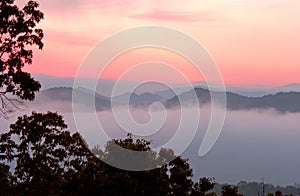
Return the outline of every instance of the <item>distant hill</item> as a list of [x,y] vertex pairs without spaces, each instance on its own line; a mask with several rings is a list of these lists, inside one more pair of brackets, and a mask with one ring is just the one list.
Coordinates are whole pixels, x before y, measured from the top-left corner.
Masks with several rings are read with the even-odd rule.
[[[226,83],[226,88],[228,92],[232,92],[241,95],[253,97],[258,97],[269,94],[273,94],[281,92],[288,92],[292,91],[296,92],[300,92],[300,83],[292,83],[284,85],[279,86],[259,85],[252,85],[248,86],[238,85],[227,85]],[[60,86],[71,87],[73,86],[74,78],[68,77],[51,76],[47,75],[39,74],[32,74],[36,79],[41,82],[43,90]],[[148,84],[150,85],[143,85],[144,92],[148,92],[155,93],[159,95],[165,97],[169,98],[174,94],[168,89],[170,88],[163,89],[158,85]],[[116,82],[115,80],[100,79],[102,85],[97,88],[97,92],[103,95],[108,96],[111,92]],[[182,83],[180,84],[172,84],[173,88],[176,88],[177,92],[187,91],[191,88],[189,84]],[[193,82],[192,85],[195,88],[200,87],[202,88],[207,86],[206,82],[202,81],[197,82]],[[97,82],[98,79],[85,78],[81,78],[81,82],[89,84],[92,82]],[[131,81],[124,81],[124,84],[128,83],[137,85],[137,82]],[[211,89],[216,91],[219,89]],[[218,84],[215,85],[218,86]]]
[[134,105],[147,104],[156,102],[160,102],[162,99],[162,97],[158,95],[150,93],[144,93],[137,95],[139,94],[133,93],[126,93],[112,98],[114,99],[114,100],[120,103],[126,104],[129,101],[130,104]]
[[[300,92],[283,92],[277,93],[273,95],[271,94],[260,97],[249,97],[240,95],[230,92],[226,92],[227,102],[227,108],[232,110],[255,109],[267,109],[272,108],[278,111],[283,113],[288,112],[300,112]],[[195,93],[200,105],[208,103],[212,100],[209,91],[206,89],[200,88],[196,88],[189,91],[178,95],[166,101],[165,105],[168,108],[179,106],[179,100],[182,100],[182,105],[189,104],[193,104],[196,100],[193,99],[193,93]],[[218,96],[218,92],[214,92],[217,98]]]
[[[78,100],[74,100],[75,103],[82,104],[84,105],[86,100],[92,96],[93,96],[95,100],[95,104],[97,111],[105,110],[110,108],[111,107],[111,103],[110,98],[101,95],[96,93],[95,94],[91,91],[87,89],[82,88],[74,89],[70,87],[54,87],[56,88],[52,88],[44,90],[43,90],[38,94],[37,98],[37,102],[46,102],[44,103],[51,102],[64,102],[67,104],[71,104],[72,102],[72,94],[73,90],[76,95],[77,99]],[[65,107],[70,107],[69,105],[65,105]]]
[[[227,108],[231,110],[260,109],[274,109],[282,113],[291,112],[300,112],[300,92],[282,92],[274,94],[271,94],[259,97],[249,97],[230,92],[226,92],[227,100]],[[156,102],[161,102],[168,108],[179,107],[179,99],[184,106],[193,105],[198,101],[200,105],[210,103],[211,99],[210,93],[207,89],[201,88],[195,88],[195,89],[184,92],[176,96],[176,95],[169,99],[153,93],[144,93],[140,94],[132,93],[126,93],[112,98],[119,105],[127,104],[128,99],[130,105],[139,106],[144,106]],[[49,102],[58,101],[72,103],[72,90],[76,93],[78,100],[75,100],[76,103],[84,104],[86,99],[92,97],[95,101],[96,110],[99,111],[110,109],[111,105],[111,98],[99,94],[87,89],[83,88],[72,89],[71,87],[57,87],[44,90],[40,92],[37,98],[38,102]],[[213,92],[217,98],[220,93],[221,92]],[[194,92],[196,96],[196,100],[192,98]]]

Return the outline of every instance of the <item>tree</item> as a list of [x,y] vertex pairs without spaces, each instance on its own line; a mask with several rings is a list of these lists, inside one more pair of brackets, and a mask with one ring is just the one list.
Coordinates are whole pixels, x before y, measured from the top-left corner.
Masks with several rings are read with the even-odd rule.
[[194,186],[192,193],[192,196],[216,196],[216,193],[212,192],[210,192],[214,187],[216,183],[214,179],[213,178],[209,178],[203,177],[204,178],[200,178],[199,182],[195,183]]
[[1,186],[0,191],[0,195],[6,195],[7,193],[11,193],[13,192],[12,189],[11,181],[12,177],[10,172],[9,170],[9,166],[5,164],[1,163],[0,164],[0,188]]
[[275,196],[283,196],[282,192],[279,190],[278,189],[275,193]]
[[260,192],[258,192],[258,196],[264,196],[265,194],[265,190],[266,186],[265,185],[264,180],[263,178],[261,183],[262,187],[262,191]]
[[169,163],[170,169],[170,181],[172,192],[172,194],[177,195],[190,195],[188,194],[192,191],[193,185],[192,178],[193,174],[192,170],[189,165],[186,159],[182,159],[181,157],[176,157],[174,160]]
[[[98,159],[95,159],[87,164],[92,165],[86,170],[82,170],[84,173],[78,176],[85,177],[82,179],[89,179],[89,190],[76,190],[79,192],[102,195],[191,195],[192,191],[196,193],[198,191],[193,191],[192,171],[186,159],[184,159],[179,156],[175,156],[173,151],[169,149],[161,149],[158,153],[152,150],[150,146],[151,142],[141,139],[133,139],[132,135],[129,134],[126,139],[112,140],[108,141],[105,147],[104,151],[100,151],[99,146],[94,147],[92,150],[99,158],[107,162],[108,160],[114,162],[121,161],[121,159],[127,159],[127,162],[121,162],[127,164],[132,163],[137,158],[133,156],[129,156],[125,157],[122,153],[122,149],[116,148],[115,144],[125,149],[137,151],[150,151],[141,159],[145,158],[148,162],[147,163],[152,166],[157,165],[156,169],[141,171],[129,171],[120,169],[106,164],[92,163]],[[175,159],[169,163],[165,160],[170,160],[171,158]],[[96,165],[100,165],[97,167],[93,167]],[[86,180],[78,180],[83,182]],[[85,188],[88,186],[82,186]]]
[[[66,130],[67,126],[64,122],[61,116],[56,113],[49,112],[45,114],[33,112],[31,116],[26,115],[19,117],[16,123],[11,125],[9,132],[1,135],[0,140],[0,146],[1,182],[3,177],[5,181],[0,183],[14,184],[14,188],[20,192],[30,195],[35,195],[45,192],[49,194],[61,194],[64,186],[72,177],[76,173],[77,173],[84,167],[87,162],[87,158],[90,154],[79,134],[75,132],[72,136],[68,130]],[[15,165],[12,175],[7,169],[8,165]],[[5,176],[11,176],[15,177],[10,179],[5,179]],[[4,171],[7,173],[2,173]]]
[[[199,180],[195,185],[192,179],[193,172],[187,160],[179,156],[175,156],[173,151],[169,149],[162,149],[158,152],[152,150],[149,141],[142,139],[135,139],[129,134],[125,139],[113,140],[108,141],[103,152],[98,145],[92,150],[95,154],[91,153],[86,143],[81,137],[79,133],[72,134],[67,130],[67,126],[60,115],[50,112],[44,114],[34,112],[29,116],[25,115],[18,118],[16,122],[10,126],[10,130],[6,133],[0,135],[0,195],[38,195],[42,194],[57,195],[204,195],[216,195],[212,193],[208,193],[214,186],[214,180],[204,178]],[[104,163],[110,161],[116,162],[121,161],[120,158],[135,161],[140,158],[144,158],[148,161],[148,166],[155,166],[157,168],[140,171],[130,171],[121,169]],[[131,156],[124,157],[120,152],[125,149],[136,151],[147,151],[146,156],[137,157]],[[116,143],[120,148],[116,149]],[[169,162],[170,158],[174,160]]]
[[222,186],[222,196],[241,196],[243,195],[238,193],[238,188],[237,186],[233,186],[233,187],[229,185],[226,185]]
[[[126,164],[135,163],[138,159],[142,159],[146,160],[148,167],[157,166],[156,169],[141,171],[129,171],[120,169],[109,165],[105,165],[105,169],[102,173],[102,194],[105,195],[167,195],[170,191],[170,182],[169,178],[167,165],[162,164],[166,158],[166,157],[175,156],[173,151],[165,149],[161,149],[159,153],[153,151],[150,146],[150,142],[145,140],[141,139],[134,140],[131,134],[128,134],[127,138],[118,140],[115,139],[107,142],[103,155],[101,159],[105,161],[111,160],[109,161],[116,163],[118,162]],[[116,148],[115,144],[116,144],[124,149],[135,151],[148,151],[149,153],[139,156],[134,156],[132,153],[132,156],[122,157],[122,149]],[[126,163],[120,159],[127,159]]]
[[14,108],[18,108],[20,103],[19,99],[12,98],[15,96],[20,99],[32,101],[35,97],[35,93],[38,92],[41,86],[39,82],[34,80],[29,73],[25,72],[22,70],[24,66],[32,64],[33,52],[28,46],[36,45],[39,49],[43,49],[42,37],[43,39],[43,30],[35,27],[44,17],[42,12],[36,8],[40,5],[35,1],[30,1],[21,9],[14,4],[14,0],[1,0],[0,3],[0,74],[0,116],[7,117],[8,113],[13,112]]

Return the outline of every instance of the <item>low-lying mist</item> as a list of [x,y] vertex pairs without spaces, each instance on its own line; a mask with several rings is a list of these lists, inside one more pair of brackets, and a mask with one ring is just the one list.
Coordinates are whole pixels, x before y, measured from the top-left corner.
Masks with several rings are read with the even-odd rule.
[[[182,155],[183,157],[188,158],[194,172],[196,178],[203,176],[215,177],[217,182],[237,183],[241,180],[252,181],[261,181],[262,177],[266,182],[282,185],[293,184],[300,181],[300,125],[299,121],[300,117],[300,113],[290,113],[282,114],[272,110],[247,110],[232,111],[228,110],[221,133],[216,143],[209,153],[202,157],[198,156],[198,152],[210,119],[210,106],[206,105],[200,109],[199,127],[194,131],[195,119],[198,109],[191,107],[186,109],[185,116],[181,116],[182,109],[178,108],[173,108],[166,111],[160,109],[138,108],[130,107],[131,117],[145,129],[137,130],[126,130],[134,135],[144,135],[141,137],[152,141],[153,148],[159,148],[164,145],[177,134],[176,131],[183,117],[187,120],[180,131],[184,131],[184,135],[193,136],[194,132],[196,133],[191,143]],[[44,112],[48,110],[56,111],[63,116],[71,132],[77,131],[81,132],[91,148],[98,143],[102,148],[106,140],[99,130],[99,124],[105,132],[108,138],[124,138],[128,133],[123,129],[128,127],[120,126],[116,120],[112,111],[108,110],[95,113],[87,111],[75,115],[80,120],[84,127],[76,125],[73,114],[71,111],[71,104],[63,101],[56,101],[47,103],[31,103],[25,111],[19,111],[14,113],[9,120],[1,119],[0,128],[1,132],[6,132],[9,128],[9,124],[15,122],[18,116],[24,114],[29,114],[34,110],[38,112]],[[121,117],[126,114],[127,108],[119,106],[116,110]],[[166,146],[176,150],[179,145],[179,148],[187,142],[183,136],[181,142],[175,144],[178,146]],[[163,122],[160,127],[155,123],[151,125],[151,114],[153,121]],[[126,126],[127,119],[125,118],[119,118]],[[92,122],[91,116],[97,118],[98,122]]]

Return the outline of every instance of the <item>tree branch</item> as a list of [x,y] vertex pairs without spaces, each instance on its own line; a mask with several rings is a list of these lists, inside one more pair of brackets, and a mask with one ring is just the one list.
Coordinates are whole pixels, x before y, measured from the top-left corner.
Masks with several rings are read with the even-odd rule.
[[7,119],[9,118],[9,114],[14,112],[16,110],[14,109],[20,110],[24,110],[25,108],[20,107],[25,103],[17,99],[13,98],[8,98],[5,92],[0,92],[0,104],[1,106],[0,111],[0,115]]

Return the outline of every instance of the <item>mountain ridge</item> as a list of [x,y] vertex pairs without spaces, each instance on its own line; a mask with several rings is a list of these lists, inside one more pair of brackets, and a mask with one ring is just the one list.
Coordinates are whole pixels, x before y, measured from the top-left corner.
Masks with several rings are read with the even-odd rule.
[[[52,101],[58,100],[56,101],[72,102],[72,92],[75,91],[80,99],[76,101],[84,104],[84,99],[90,96],[94,96],[96,109],[101,110],[109,109],[111,106],[111,99],[113,99],[115,104],[120,105],[128,104],[128,99],[130,105],[141,106],[149,105],[155,102],[160,102],[165,105],[166,108],[172,108],[180,106],[179,100],[181,100],[181,104],[186,105],[194,105],[197,101],[200,106],[211,102],[211,93],[214,93],[218,100],[222,92],[214,91],[210,91],[206,89],[198,87],[171,97],[173,98],[166,99],[158,94],[150,93],[143,93],[139,94],[133,93],[127,93],[111,98],[99,94],[83,88],[78,88],[74,89],[70,87],[57,87],[46,89],[41,91],[40,94]],[[227,109],[233,110],[266,109],[274,109],[279,112],[283,113],[292,112],[300,112],[300,92],[295,92],[292,91],[288,92],[279,92],[274,94],[270,94],[258,97],[253,97],[241,95],[231,92],[226,92],[227,104]],[[197,100],[193,99],[197,97]]]

